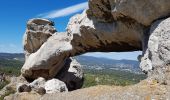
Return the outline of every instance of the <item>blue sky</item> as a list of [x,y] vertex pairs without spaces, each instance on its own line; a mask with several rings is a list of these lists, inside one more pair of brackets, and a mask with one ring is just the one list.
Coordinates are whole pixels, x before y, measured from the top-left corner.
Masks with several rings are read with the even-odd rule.
[[[86,9],[87,3],[86,5],[87,0],[0,0],[0,52],[4,52],[17,53],[23,52],[22,45],[22,38],[26,28],[26,22],[31,18],[39,17],[50,18],[50,20],[54,21],[55,22],[55,26],[58,31],[65,31],[65,28],[68,22],[70,17],[74,15],[76,13],[81,13],[82,9]],[[108,57],[114,59],[131,59],[136,60],[137,55],[141,54],[141,52],[133,52],[129,53],[95,53],[85,54],[87,55],[99,57]]]

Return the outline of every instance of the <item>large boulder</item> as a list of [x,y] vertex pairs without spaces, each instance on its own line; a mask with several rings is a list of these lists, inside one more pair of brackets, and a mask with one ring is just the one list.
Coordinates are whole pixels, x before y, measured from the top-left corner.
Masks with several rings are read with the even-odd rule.
[[56,29],[54,27],[54,23],[51,21],[44,19],[30,19],[27,24],[27,28],[25,33],[24,36],[23,45],[24,43],[24,49],[26,54],[26,58],[32,53],[36,52],[41,46],[44,42],[46,42],[49,37],[56,32]]
[[[24,65],[22,68],[21,72],[24,77],[29,81],[34,81],[28,85],[34,90],[37,91],[39,88],[44,87],[45,81],[54,77],[56,77],[66,83],[69,90],[73,90],[81,88],[83,83],[83,71],[80,64],[75,61],[75,60],[70,58],[66,58],[66,54],[60,55],[60,52],[71,49],[71,45],[70,47],[66,40],[71,39],[66,33],[56,33],[56,31],[54,27],[54,23],[48,20],[44,19],[30,19],[27,24],[27,28],[24,39],[24,47],[26,55],[26,60]],[[57,58],[58,55],[62,56],[59,58]],[[38,54],[39,56],[38,60],[37,58]],[[40,68],[39,64],[40,65],[42,66]],[[66,45],[65,47],[62,45]],[[55,62],[59,62],[59,64],[57,63]]]
[[[47,42],[45,42],[37,52],[30,54],[30,56],[26,59],[25,63],[22,68],[21,71],[22,75],[27,78],[35,79],[39,77],[43,77],[47,79],[52,78],[57,74],[62,67],[63,67],[64,63],[65,56],[63,55],[59,58],[56,57],[60,54],[60,52],[68,49],[71,47],[63,47],[64,43],[62,44],[60,41],[60,40],[63,41],[59,38],[64,37],[62,33],[59,34],[55,34],[49,38],[48,38]],[[58,62],[60,63],[55,63]]]
[[[170,78],[169,77],[170,73],[169,75],[170,67],[169,69],[170,57],[170,18],[166,18],[168,19],[159,20],[154,23],[153,24],[150,29],[150,37],[148,43],[148,47],[143,58],[142,59],[140,66],[143,71],[148,72],[149,72],[149,78],[153,77],[151,78],[158,80],[158,82],[162,83],[166,83],[167,85],[167,80],[168,82]],[[170,84],[169,81],[168,83]]]

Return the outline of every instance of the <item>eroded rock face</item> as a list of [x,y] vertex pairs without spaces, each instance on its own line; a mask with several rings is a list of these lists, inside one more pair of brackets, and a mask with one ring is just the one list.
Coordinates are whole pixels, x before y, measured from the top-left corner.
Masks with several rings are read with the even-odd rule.
[[170,18],[166,18],[168,19],[160,20],[159,20],[154,23],[153,24],[150,29],[150,37],[148,43],[148,47],[143,58],[142,57],[141,65],[140,63],[141,69],[142,69],[147,72],[149,72],[150,76],[151,77],[155,79],[159,80],[160,83],[168,83],[165,81],[167,81],[170,79],[166,77],[169,77],[169,70],[170,56],[169,58],[170,52]]
[[56,78],[64,82],[64,84],[65,82],[69,91],[70,91],[74,90],[79,89],[83,86],[84,78],[82,66],[74,59],[72,57],[71,59],[67,59],[66,62],[65,66],[63,67],[61,71],[57,74],[55,78]]
[[27,28],[24,36],[24,41],[23,41],[25,53],[26,53],[26,58],[32,53],[36,52],[41,46],[44,42],[46,42],[49,37],[56,32],[56,29],[54,27],[54,23],[51,21],[44,19],[30,19],[27,24]]
[[147,26],[151,25],[151,23],[159,18],[163,18],[164,17],[169,16],[170,12],[170,1],[168,0],[147,0],[89,0],[89,7],[88,14],[93,17],[95,17],[98,21],[107,22],[113,22],[113,20],[121,20],[126,18],[127,17],[135,20],[139,23],[143,24],[143,25]]

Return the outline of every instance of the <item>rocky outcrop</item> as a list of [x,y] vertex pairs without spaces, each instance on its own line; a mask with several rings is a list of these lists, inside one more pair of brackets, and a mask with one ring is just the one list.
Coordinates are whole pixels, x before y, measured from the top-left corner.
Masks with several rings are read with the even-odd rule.
[[[37,90],[41,87],[34,84],[39,84],[39,85],[47,79],[47,80],[52,78],[55,77],[66,83],[67,86],[69,90],[73,90],[81,88],[83,84],[83,71],[81,65],[73,59],[71,58],[65,58],[64,56],[59,59],[61,60],[58,65],[58,61],[56,57],[58,52],[59,55],[60,50],[62,51],[67,49],[70,47],[63,47],[63,42],[66,35],[65,33],[57,33],[53,25],[54,25],[53,22],[49,21],[45,19],[30,19],[27,24],[27,28],[26,32],[24,36],[24,46],[26,57],[26,61],[22,69],[22,74],[26,79],[30,81],[36,79],[32,84],[33,85],[30,84],[33,89],[37,91]],[[54,46],[57,42],[58,45]],[[39,56],[38,60],[37,58],[38,54]],[[46,79],[38,78],[42,77]]]
[[[143,32],[143,27],[139,24],[135,22],[130,25],[125,22],[102,23],[101,23],[94,20],[90,20],[87,16],[85,11],[82,15],[78,15],[73,17],[70,21],[67,28],[67,32],[65,33],[56,33],[49,37],[47,41],[42,45],[38,51],[30,55],[26,61],[22,69],[22,74],[26,77],[32,78],[34,79],[38,77],[40,77],[51,78],[55,76],[64,65],[66,59],[72,56],[80,54],[87,52],[94,52],[99,51],[104,52],[113,51],[117,52],[128,51],[141,50],[142,48],[141,42],[142,40],[141,36]],[[39,57],[38,59],[36,58]]]
[[[66,85],[63,85],[67,92],[66,86],[67,86],[68,90],[74,90],[82,87],[83,81],[83,74],[81,66],[70,57],[82,54],[88,52],[119,52],[130,51],[143,50],[143,55],[138,57],[141,62],[140,66],[143,71],[149,75],[148,79],[144,83],[144,87],[142,82],[134,86],[131,86],[127,88],[119,88],[113,89],[112,93],[106,96],[102,94],[94,94],[94,98],[91,99],[113,98],[128,99],[126,98],[139,99],[167,99],[170,92],[169,85],[170,76],[169,72],[169,35],[170,19],[167,17],[170,17],[170,0],[101,0],[89,0],[89,9],[81,14],[76,15],[71,18],[69,22],[67,27],[67,31],[62,33],[56,31],[54,27],[52,22],[45,19],[33,19],[28,22],[27,28],[24,39],[24,47],[26,54],[26,60],[24,65],[21,71],[23,76],[27,79],[33,80],[43,76],[47,81],[45,84],[49,82],[53,84],[53,88],[48,85],[45,85],[46,92],[51,91],[58,91],[62,92],[62,89],[58,85],[62,80]],[[88,99],[92,95],[87,92],[82,92],[84,99]],[[63,94],[54,94],[53,97],[57,96],[62,97],[61,95],[63,95],[67,98],[72,97]],[[17,94],[12,97],[15,98],[24,98],[23,95]],[[46,94],[43,98],[47,99],[52,95]],[[76,92],[69,93],[65,93],[69,95]],[[81,99],[82,95],[78,94]],[[54,82],[53,78],[56,78]],[[50,100],[53,98],[51,96]]]
[[169,75],[170,68],[169,70],[170,56],[169,58],[170,52],[170,18],[165,19],[159,20],[153,23],[150,29],[150,35],[148,43],[148,47],[145,53],[144,57],[143,57],[140,65],[142,70],[146,72],[149,72],[149,78],[152,78],[157,80],[161,83],[165,84],[169,84],[170,74]]
[[44,42],[46,42],[49,37],[56,32],[56,29],[54,27],[54,23],[51,21],[44,19],[32,19],[28,21],[27,26],[26,33],[24,35],[24,41],[23,41],[25,53],[26,54],[26,58],[32,53],[36,52],[41,46]]

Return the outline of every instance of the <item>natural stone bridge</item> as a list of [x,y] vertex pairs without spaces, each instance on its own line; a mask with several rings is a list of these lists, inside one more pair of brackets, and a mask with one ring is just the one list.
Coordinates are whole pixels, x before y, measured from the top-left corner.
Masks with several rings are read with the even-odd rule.
[[[28,79],[36,79],[39,77],[43,77],[47,79],[51,79],[55,77],[66,83],[67,87],[71,90],[77,89],[81,87],[83,83],[83,78],[82,69],[80,72],[81,66],[77,62],[70,57],[82,54],[88,52],[118,52],[133,51],[142,50],[143,54],[141,60],[140,68],[149,75],[148,80],[155,80],[159,83],[168,85],[170,80],[169,76],[170,50],[170,18],[168,18],[170,13],[170,0],[89,0],[89,9],[85,10],[82,14],[74,15],[70,20],[67,27],[67,31],[62,33],[57,31],[54,27],[54,23],[48,20],[44,19],[32,19],[28,21],[27,25],[27,29],[24,38],[24,48],[26,56],[26,61],[22,69],[22,75]],[[73,73],[71,73],[67,70],[71,68]],[[73,86],[72,82],[77,85]]]

